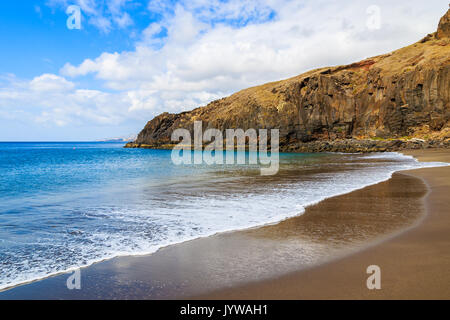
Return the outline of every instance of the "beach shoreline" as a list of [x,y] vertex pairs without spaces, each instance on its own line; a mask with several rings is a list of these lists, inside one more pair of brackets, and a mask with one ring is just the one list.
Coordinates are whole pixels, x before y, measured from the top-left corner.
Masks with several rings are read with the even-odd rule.
[[[390,239],[376,243],[350,255],[306,270],[302,270],[276,278],[218,291],[194,297],[196,299],[301,299],[450,299],[450,293],[450,216],[450,167],[435,167],[410,170],[400,172],[420,179],[425,182],[429,190],[425,198],[426,214],[420,222],[404,231],[394,235]],[[410,150],[401,152],[424,162],[433,161],[450,162],[450,150]],[[376,264],[381,268],[382,290],[370,290],[365,286],[368,275],[366,271],[367,266]]]
[[[272,266],[275,261],[288,262],[295,250],[295,241],[303,231],[297,228],[305,222],[303,217],[294,217],[272,225],[230,232],[193,240],[167,247],[147,256],[122,256],[98,263],[82,269],[83,283],[87,283],[97,290],[68,291],[65,285],[67,274],[61,274],[9,289],[0,293],[0,299],[98,299],[107,298],[139,299],[143,298],[156,299],[179,299],[183,298],[204,299],[319,299],[378,298],[377,292],[367,293],[365,282],[367,275],[362,265],[367,252],[384,246],[419,228],[429,217],[428,213],[417,218],[413,225],[403,228],[397,232],[389,232],[375,241],[371,241],[349,252],[309,265],[301,265],[282,270]],[[321,206],[317,211],[329,215],[329,208],[323,207],[324,203],[332,206],[337,204],[344,205],[358,195],[363,197],[370,193],[383,195],[389,187],[391,193],[400,188],[393,182],[404,180],[403,187],[415,183],[420,190],[420,181],[426,183],[431,191],[427,196],[427,200],[433,192],[433,186],[426,174],[415,174],[411,172],[431,170],[448,172],[450,167],[436,167],[397,173],[387,181],[351,192],[345,195],[328,198],[320,204],[312,205],[309,211]],[[273,269],[269,277],[266,273],[262,280],[250,281],[244,277],[227,283],[221,282],[217,288],[199,285],[199,278],[209,276],[211,282],[217,281],[215,273],[226,280],[227,272],[231,269],[243,271],[255,262],[259,263],[261,268]],[[450,162],[449,151],[421,151],[404,152],[425,161],[441,161]],[[361,259],[349,267],[345,265],[343,278],[337,272],[348,259]],[[344,283],[339,283],[339,279],[351,279],[347,274],[352,269],[356,279],[352,279],[349,286]],[[114,284],[107,284],[116,281],[121,291],[109,296]],[[249,266],[242,262],[248,254],[252,255]],[[223,264],[228,262],[227,256],[236,256],[229,266]],[[382,265],[383,284],[387,281],[384,274],[385,266],[384,261]],[[449,297],[444,288],[444,293],[437,297]],[[425,193],[414,197],[423,200]],[[418,205],[413,198],[410,203]],[[400,294],[393,298],[403,298]],[[334,288],[329,290],[327,284]],[[189,285],[182,287],[190,281]]]

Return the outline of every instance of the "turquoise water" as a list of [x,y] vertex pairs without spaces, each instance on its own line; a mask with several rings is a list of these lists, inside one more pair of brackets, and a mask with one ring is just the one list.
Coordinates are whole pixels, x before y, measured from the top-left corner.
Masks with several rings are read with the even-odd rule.
[[388,179],[394,171],[438,164],[421,164],[411,158],[392,153],[370,155],[315,154],[281,154],[280,159],[280,171],[275,176],[261,176],[258,165],[230,165],[226,166],[190,165],[177,166],[171,163],[170,150],[125,149],[118,143],[31,143],[0,143],[0,289],[30,281],[120,255],[151,253],[164,246],[219,232],[246,228],[276,222],[294,215],[301,214],[306,206],[332,196],[344,193]]

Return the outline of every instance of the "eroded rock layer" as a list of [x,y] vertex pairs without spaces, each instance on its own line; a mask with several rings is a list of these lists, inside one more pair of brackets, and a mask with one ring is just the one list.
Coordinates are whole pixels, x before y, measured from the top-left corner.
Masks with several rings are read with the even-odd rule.
[[450,146],[450,9],[440,21],[437,32],[428,35],[419,42],[387,54],[374,57],[349,65],[317,69],[289,79],[249,88],[191,111],[177,114],[163,113],[147,123],[134,142],[130,143],[126,147],[170,148],[173,144],[171,133],[178,128],[185,128],[193,132],[193,121],[203,121],[203,130],[214,128],[224,131],[229,128],[280,129],[280,147],[282,151],[374,151],[395,150],[409,147]]

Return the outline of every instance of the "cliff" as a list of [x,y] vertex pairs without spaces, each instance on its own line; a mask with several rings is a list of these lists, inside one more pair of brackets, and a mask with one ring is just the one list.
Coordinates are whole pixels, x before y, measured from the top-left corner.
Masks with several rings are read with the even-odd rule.
[[193,130],[193,121],[203,121],[203,129],[212,128],[223,130],[230,128],[280,129],[280,150],[285,151],[379,151],[430,146],[450,146],[450,9],[440,20],[437,32],[428,35],[418,42],[390,53],[370,58],[348,65],[316,69],[292,78],[246,89],[188,112],[176,114],[163,113],[147,123],[134,142],[127,144],[127,147],[169,148],[175,143],[170,141],[171,133],[178,128]]

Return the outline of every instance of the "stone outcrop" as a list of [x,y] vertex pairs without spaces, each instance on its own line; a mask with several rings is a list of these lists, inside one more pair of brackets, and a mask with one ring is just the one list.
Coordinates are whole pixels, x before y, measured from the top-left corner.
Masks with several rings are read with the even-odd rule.
[[171,134],[176,128],[185,128],[193,131],[193,121],[203,121],[203,129],[216,128],[223,131],[229,128],[280,129],[280,150],[285,151],[338,151],[343,152],[396,150],[408,147],[450,146],[450,9],[440,21],[437,32],[428,35],[417,43],[390,53],[374,57],[349,65],[317,69],[292,78],[243,90],[228,97],[210,103],[206,106],[178,114],[163,113],[147,123],[134,142],[127,144],[128,147],[169,148],[173,145]]
[[450,9],[440,20],[438,27],[437,34],[437,38],[440,39],[445,38],[449,38],[450,36]]

